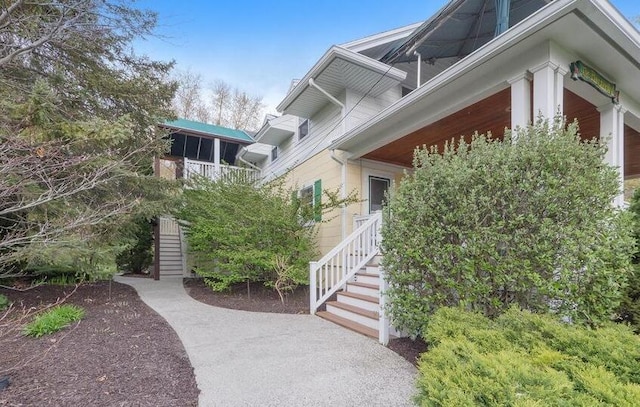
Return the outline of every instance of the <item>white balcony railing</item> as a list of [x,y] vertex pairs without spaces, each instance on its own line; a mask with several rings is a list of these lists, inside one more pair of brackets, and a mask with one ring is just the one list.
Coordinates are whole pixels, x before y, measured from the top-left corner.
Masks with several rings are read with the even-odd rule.
[[196,176],[204,177],[214,181],[221,180],[232,182],[251,182],[259,180],[260,174],[258,170],[221,164],[192,160],[185,158],[184,161],[184,179],[190,179]]

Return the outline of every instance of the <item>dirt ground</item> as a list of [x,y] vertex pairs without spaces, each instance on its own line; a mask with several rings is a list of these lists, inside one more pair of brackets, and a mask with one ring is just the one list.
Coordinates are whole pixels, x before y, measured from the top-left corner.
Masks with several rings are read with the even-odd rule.
[[[68,298],[67,303],[78,304],[86,310],[86,316],[81,321],[55,334],[34,339],[13,331],[6,318],[0,322],[0,377],[9,376],[11,383],[9,387],[0,391],[0,406],[196,406],[199,393],[191,365],[179,338],[165,321],[141,301],[133,288],[112,281],[82,285]],[[73,286],[41,286],[23,293],[0,288],[0,293],[5,294],[18,307],[40,306],[51,303],[73,291]]]

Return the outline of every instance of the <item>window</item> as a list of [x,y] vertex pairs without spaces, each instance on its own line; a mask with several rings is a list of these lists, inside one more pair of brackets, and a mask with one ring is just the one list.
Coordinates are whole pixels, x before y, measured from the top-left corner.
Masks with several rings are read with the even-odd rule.
[[321,180],[316,180],[314,183],[305,187],[300,190],[298,195],[299,197],[301,214],[303,219],[317,222],[321,221],[322,216],[321,199],[322,193]]
[[196,160],[198,159],[198,155],[200,144],[200,137],[197,137],[187,136],[186,141],[186,145],[185,154],[184,156],[190,159]]
[[308,135],[309,131],[309,123],[308,119],[306,119],[299,125],[298,132],[299,136],[299,140],[301,140],[306,136]]
[[385,203],[385,196],[389,188],[390,184],[390,179],[379,177],[369,176],[369,213],[373,213],[382,210]]
[[271,151],[271,160],[272,162],[276,160],[278,156],[278,147],[276,146],[274,146]]
[[170,155],[180,157],[184,157],[184,150],[186,139],[185,135],[175,133],[170,135],[171,145],[171,150]]

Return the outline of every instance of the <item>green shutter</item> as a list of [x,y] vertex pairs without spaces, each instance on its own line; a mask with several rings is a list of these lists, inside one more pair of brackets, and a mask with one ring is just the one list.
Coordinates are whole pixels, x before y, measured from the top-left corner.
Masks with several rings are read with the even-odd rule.
[[314,219],[316,222],[320,222],[322,218],[322,214],[321,201],[322,194],[321,179],[314,181],[314,189],[313,187],[314,199],[313,203],[314,207],[313,209],[314,211]]

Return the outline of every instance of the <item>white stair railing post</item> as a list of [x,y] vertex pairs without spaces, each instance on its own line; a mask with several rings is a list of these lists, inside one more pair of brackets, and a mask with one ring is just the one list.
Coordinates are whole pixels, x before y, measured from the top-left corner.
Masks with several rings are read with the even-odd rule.
[[379,342],[383,345],[387,345],[389,341],[389,335],[390,325],[386,310],[387,298],[388,283],[385,275],[383,267],[379,265],[380,284],[380,288],[379,299],[380,303],[379,332]]
[[317,304],[316,306],[317,298],[317,272],[316,274],[317,266],[317,262],[310,262],[310,282],[309,286],[310,292],[310,315],[314,315],[317,309]]

